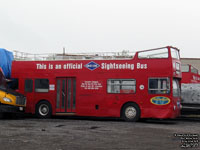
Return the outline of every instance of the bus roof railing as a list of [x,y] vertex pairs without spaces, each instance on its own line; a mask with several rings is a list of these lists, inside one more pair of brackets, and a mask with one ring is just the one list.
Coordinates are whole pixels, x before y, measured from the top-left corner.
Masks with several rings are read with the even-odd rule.
[[104,59],[108,60],[117,59],[132,59],[135,55],[136,52],[130,52],[126,50],[124,50],[121,52],[103,52],[85,53],[52,53],[34,54],[23,52],[17,51],[15,50],[13,51],[14,55],[14,60],[24,60],[28,61],[41,60],[91,60],[89,59],[93,60]]
[[[125,59],[131,59],[135,56],[136,52],[134,51],[124,50],[120,52],[99,52],[81,53],[65,53],[65,51],[62,53],[52,53],[34,54],[25,52],[21,52],[16,50],[14,50],[14,59],[17,60],[28,60],[32,61],[36,60],[102,60],[100,59],[106,60]],[[139,51],[137,52],[146,52],[151,51],[158,50],[170,47],[178,50],[177,48],[170,46],[165,46],[167,47],[163,47],[151,49]],[[157,55],[161,55],[163,53],[161,52],[162,53],[157,53]],[[154,55],[156,54],[152,54],[150,55]]]

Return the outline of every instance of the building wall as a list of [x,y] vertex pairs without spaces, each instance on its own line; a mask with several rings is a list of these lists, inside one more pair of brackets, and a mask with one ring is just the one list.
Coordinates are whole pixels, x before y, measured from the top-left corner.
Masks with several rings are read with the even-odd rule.
[[181,58],[181,63],[184,64],[190,64],[194,67],[199,70],[200,73],[200,58]]

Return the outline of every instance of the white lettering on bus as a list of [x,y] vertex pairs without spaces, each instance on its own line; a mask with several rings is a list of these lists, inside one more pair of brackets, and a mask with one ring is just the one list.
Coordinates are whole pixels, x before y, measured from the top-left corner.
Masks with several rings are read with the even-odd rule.
[[[43,70],[48,69],[53,70],[51,69],[56,69],[56,70],[60,69],[71,70],[79,69],[79,70],[83,69],[83,64],[81,63],[74,63],[58,64],[54,64],[56,65],[50,64],[43,64],[37,63],[39,64],[36,64],[37,69]],[[134,70],[134,64],[128,63],[101,63],[101,69],[104,70]],[[136,65],[136,69],[147,69],[147,64],[145,64],[137,63]]]
[[102,88],[103,87],[102,82],[103,81],[82,81],[81,86],[82,89],[87,90],[98,90]]
[[147,64],[143,64],[137,63],[137,69],[147,69]]
[[36,64],[38,70],[39,69],[46,69],[46,64]]
[[124,63],[124,64],[110,63],[102,63],[101,65],[101,69],[106,70],[122,69],[134,70],[134,64]]
[[63,65],[63,69],[82,69],[82,63],[74,63],[76,64],[72,63],[68,63]]
[[48,68],[50,69],[53,69],[53,65],[51,64],[50,63]]
[[60,64],[56,64],[55,67],[55,69],[61,69],[61,65]]
[[38,69],[42,70],[43,68],[43,70],[47,69],[51,70],[54,69],[58,70],[56,69],[82,69],[82,65],[83,67],[82,63],[73,63],[59,64],[55,64],[55,65],[48,63],[50,64],[45,65],[47,64],[36,64],[36,69]]

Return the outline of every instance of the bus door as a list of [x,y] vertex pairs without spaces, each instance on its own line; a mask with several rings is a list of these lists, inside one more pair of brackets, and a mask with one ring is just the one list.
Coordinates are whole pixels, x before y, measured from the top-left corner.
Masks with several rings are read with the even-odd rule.
[[66,113],[69,112],[75,112],[76,106],[76,78],[66,77],[68,78],[57,78],[56,83],[56,112]]

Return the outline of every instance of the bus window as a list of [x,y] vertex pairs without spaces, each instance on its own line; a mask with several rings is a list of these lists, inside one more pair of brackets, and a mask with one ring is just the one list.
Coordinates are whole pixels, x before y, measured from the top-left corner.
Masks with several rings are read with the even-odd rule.
[[159,58],[168,58],[168,49],[166,48],[162,48],[164,49],[154,50],[139,52],[138,54],[138,58],[142,59],[146,59]]
[[25,88],[25,92],[32,92],[33,87],[33,83],[32,79],[26,79],[25,82],[25,86],[24,86]]
[[14,80],[13,78],[11,82],[8,82],[9,89],[10,88],[14,90],[18,90],[19,88],[19,79],[15,78]]
[[170,82],[169,78],[150,78],[148,84],[149,82],[149,93],[152,94],[168,94],[170,91],[170,84],[169,80]]
[[184,72],[189,72],[189,65],[181,65],[181,71]]
[[171,48],[171,54],[172,58],[174,58],[179,60],[180,59],[179,52],[178,50]]
[[47,79],[35,79],[35,92],[48,92],[49,90],[49,80]]
[[133,79],[109,79],[107,82],[107,92],[110,93],[135,93],[136,83],[137,82]]
[[192,66],[191,67],[191,72],[195,74],[198,74],[198,70]]
[[180,97],[180,90],[179,81],[175,79],[173,81],[173,96],[176,97]]

